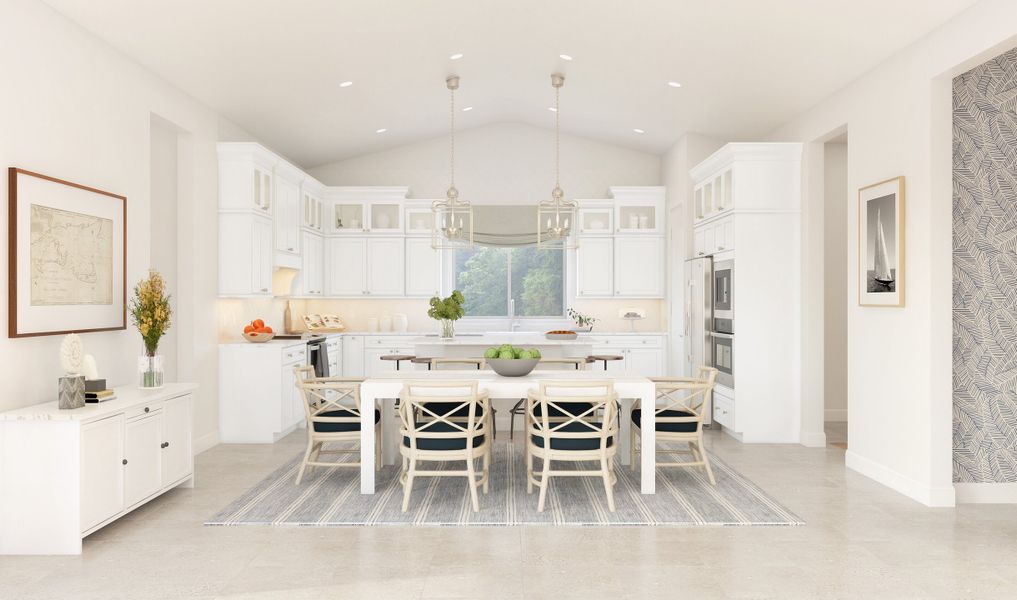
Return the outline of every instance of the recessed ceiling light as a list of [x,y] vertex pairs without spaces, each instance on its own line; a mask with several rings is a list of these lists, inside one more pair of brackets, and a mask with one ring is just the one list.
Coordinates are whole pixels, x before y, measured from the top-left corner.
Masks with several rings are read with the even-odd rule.
[[682,86],[683,85],[679,82],[675,81],[670,81],[669,80],[668,85],[673,88],[681,88]]
[[375,131],[379,134],[387,132],[387,128],[380,128]]
[[350,87],[354,83],[351,81],[343,81],[338,85],[342,88]]
[[552,112],[557,112],[557,109],[554,107],[548,107],[548,110]]
[[473,110],[473,107],[471,106],[467,106],[462,109],[463,112],[465,112]]
[[449,56],[450,61],[451,60],[456,60],[460,59],[464,56],[463,53],[455,53]]
[[645,132],[645,130],[638,128],[633,128],[633,132],[637,133],[638,134],[644,134]]
[[565,54],[559,54],[560,58],[564,60],[569,61],[573,60],[573,58],[571,55]]

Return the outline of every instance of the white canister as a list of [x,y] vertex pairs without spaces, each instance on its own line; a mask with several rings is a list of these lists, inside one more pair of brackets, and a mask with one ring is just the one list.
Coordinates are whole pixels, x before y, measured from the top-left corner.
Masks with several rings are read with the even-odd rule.
[[380,332],[391,332],[393,323],[391,316],[386,314],[380,320]]
[[379,327],[379,321],[377,317],[369,317],[367,320],[367,328],[368,332],[377,332]]
[[631,214],[629,218],[629,229],[635,229],[639,228],[639,216],[635,214]]
[[393,323],[394,331],[400,333],[406,333],[408,329],[408,318],[406,314],[400,313],[396,313],[393,318]]
[[390,219],[387,213],[381,213],[377,215],[376,222],[377,228],[384,229],[388,229],[390,226]]
[[649,229],[649,215],[640,215],[639,220],[639,228],[644,229]]

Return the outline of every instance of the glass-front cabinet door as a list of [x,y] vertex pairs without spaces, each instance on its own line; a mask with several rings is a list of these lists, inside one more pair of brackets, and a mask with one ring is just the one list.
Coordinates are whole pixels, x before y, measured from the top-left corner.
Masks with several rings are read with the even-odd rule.
[[332,229],[335,233],[346,234],[361,234],[367,231],[367,224],[365,220],[366,207],[365,203],[338,202],[333,206]]
[[402,219],[403,204],[398,202],[372,201],[368,206],[369,221],[367,226],[369,231],[381,233],[394,233],[401,232],[403,228]]
[[657,186],[637,186],[631,187],[622,186],[610,188],[614,199],[614,225],[616,233],[625,234],[654,234],[659,235],[664,233],[664,188]]
[[578,214],[579,235],[611,235],[613,232],[613,221],[614,211],[612,206],[590,207],[581,205]]
[[405,232],[409,235],[430,235],[433,222],[433,214],[431,208],[421,206],[419,207],[407,208],[405,211]]

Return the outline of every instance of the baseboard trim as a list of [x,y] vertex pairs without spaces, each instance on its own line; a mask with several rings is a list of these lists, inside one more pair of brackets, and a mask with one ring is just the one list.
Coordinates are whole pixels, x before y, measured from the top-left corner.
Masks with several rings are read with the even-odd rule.
[[954,486],[932,487],[905,476],[883,465],[861,456],[848,449],[845,454],[845,466],[893,490],[929,507],[953,507],[956,503]]
[[827,444],[826,436],[825,432],[806,432],[802,431],[800,435],[800,444],[807,447],[825,447]]
[[195,456],[204,452],[220,444],[220,439],[218,429],[203,435],[195,438],[192,445],[193,453]]
[[954,484],[957,503],[1006,504],[1017,504],[1017,483],[1008,482],[998,483],[958,483]]
[[844,409],[825,409],[824,414],[824,420],[827,422],[848,422],[848,413],[846,408]]

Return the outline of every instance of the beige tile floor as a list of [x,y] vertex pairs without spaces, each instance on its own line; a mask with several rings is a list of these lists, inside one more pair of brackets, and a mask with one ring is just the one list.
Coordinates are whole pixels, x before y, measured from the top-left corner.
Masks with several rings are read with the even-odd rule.
[[[1017,506],[966,506],[956,509],[928,509],[844,468],[842,450],[778,445],[742,445],[715,431],[708,437],[713,451],[804,518],[808,524],[802,527],[660,528],[342,528],[202,527],[202,522],[301,449],[299,432],[272,446],[219,446],[197,457],[197,488],[175,490],[88,538],[81,557],[0,557],[0,599],[72,598],[76,599],[221,598],[226,599],[411,598],[865,598],[1017,598]],[[831,438],[846,432],[842,423],[831,426]]]

